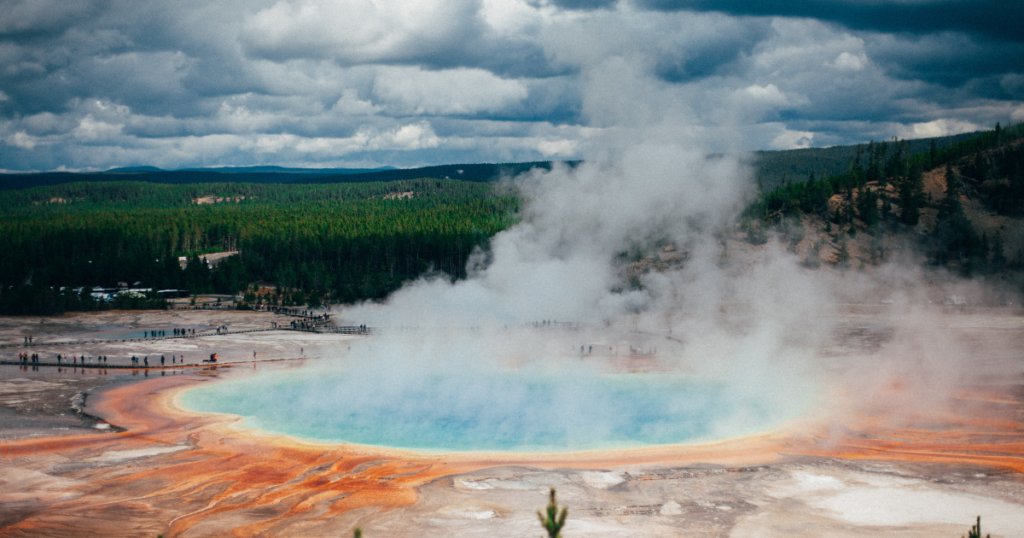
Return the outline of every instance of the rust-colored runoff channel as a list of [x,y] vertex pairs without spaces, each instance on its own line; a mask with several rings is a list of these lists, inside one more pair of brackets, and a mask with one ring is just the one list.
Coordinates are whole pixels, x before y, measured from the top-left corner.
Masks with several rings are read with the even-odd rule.
[[567,454],[424,454],[352,445],[308,443],[240,428],[235,417],[190,413],[176,402],[183,390],[202,382],[199,376],[178,376],[144,381],[112,389],[90,400],[90,411],[127,431],[116,433],[25,439],[0,443],[0,462],[15,488],[0,493],[0,503],[7,504],[8,519],[0,529],[0,536],[79,536],[90,533],[108,536],[205,535],[266,536],[316,531],[338,516],[359,508],[385,510],[412,505],[418,498],[417,488],[438,478],[500,465],[602,468],[621,465],[713,463],[735,465],[766,463],[803,455],[861,459],[977,464],[1024,472],[1024,405],[1017,387],[963,392],[948,410],[895,423],[882,409],[863,408],[842,417],[808,417],[769,432],[715,443]]

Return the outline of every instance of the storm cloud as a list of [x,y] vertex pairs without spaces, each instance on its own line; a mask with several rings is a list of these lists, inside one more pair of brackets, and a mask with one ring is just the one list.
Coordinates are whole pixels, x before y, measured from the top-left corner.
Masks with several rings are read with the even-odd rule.
[[[117,0],[0,0],[0,170],[100,169],[138,164],[165,167],[271,164],[297,166],[411,166],[445,163],[579,158],[614,125],[649,123],[650,118],[685,110],[684,136],[699,137],[710,151],[780,149],[965,132],[1024,119],[1024,39],[1013,25],[1024,16],[1024,8],[1013,3],[969,0],[778,2],[631,0],[457,0],[413,2],[354,0],[278,0],[142,3]],[[647,81],[630,107],[602,107],[602,85],[618,96],[635,80]]]

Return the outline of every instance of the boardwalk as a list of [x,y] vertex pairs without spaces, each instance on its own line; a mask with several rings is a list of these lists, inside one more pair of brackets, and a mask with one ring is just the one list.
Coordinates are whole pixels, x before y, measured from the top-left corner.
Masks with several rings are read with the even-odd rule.
[[116,338],[106,339],[72,340],[58,340],[42,342],[37,341],[27,344],[0,344],[0,348],[10,348],[19,347],[32,348],[42,346],[56,346],[73,345],[96,344],[119,342],[151,342],[178,339],[190,339],[203,337],[262,332],[284,330],[295,330],[288,327],[281,327],[279,328],[272,328],[254,329],[238,331],[222,331],[218,332],[214,331],[194,334],[190,335],[177,335],[154,337],[120,339]]
[[[0,348],[31,348],[49,346],[78,346],[92,344],[96,345],[113,343],[134,342],[153,342],[175,340],[185,340],[208,337],[270,332],[272,331],[318,333],[354,335],[369,335],[377,332],[375,328],[363,326],[320,326],[308,328],[294,328],[284,326],[275,328],[255,329],[236,331],[205,332],[192,335],[186,335],[125,339],[62,340],[45,342],[34,342],[30,344],[12,344],[0,345]],[[15,365],[27,367],[47,367],[105,369],[156,369],[191,368],[218,365],[260,362],[275,360],[295,360],[293,359],[269,359],[237,361],[212,363],[207,361],[194,363],[164,365],[124,364],[111,364],[95,362],[89,363],[70,363],[65,360],[61,362],[52,359],[47,361],[41,358],[34,362],[30,359],[26,361],[16,360],[0,360],[0,365]]]
[[294,358],[237,360],[222,362],[214,362],[204,361],[193,363],[182,363],[166,365],[120,364],[93,363],[79,364],[58,363],[54,361],[48,362],[24,362],[5,360],[0,360],[0,365],[16,365],[33,369],[40,367],[55,367],[67,369],[98,370],[116,369],[121,370],[164,370],[185,369],[206,368],[210,367],[272,362],[313,360],[313,357],[297,357]]

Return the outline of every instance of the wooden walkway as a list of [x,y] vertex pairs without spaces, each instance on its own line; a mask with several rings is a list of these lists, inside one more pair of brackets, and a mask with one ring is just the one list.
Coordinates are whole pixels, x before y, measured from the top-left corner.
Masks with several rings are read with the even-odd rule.
[[[190,335],[176,335],[156,337],[125,339],[98,339],[84,340],[35,342],[28,344],[0,344],[0,348],[34,348],[40,346],[73,346],[93,344],[137,342],[152,342],[179,339],[191,339],[205,337],[243,334],[274,331],[282,331],[360,335],[370,335],[378,332],[376,328],[355,326],[328,326],[324,325],[313,328],[292,328],[288,326],[281,326],[274,328],[255,329],[236,331],[207,332]],[[16,361],[0,361],[0,364],[23,364]]]
[[210,363],[212,362],[183,363],[164,365],[157,364],[148,366],[141,364],[135,365],[95,363],[83,364],[74,364],[51,362],[24,362],[4,360],[0,360],[0,365],[17,365],[27,367],[47,367],[78,368],[92,370],[116,369],[121,370],[162,370],[202,368],[271,362],[294,361],[316,359],[312,357],[242,360]]
[[160,341],[176,339],[189,339],[203,337],[261,332],[280,330],[298,330],[288,327],[254,329],[238,331],[205,332],[192,335],[176,335],[156,337],[135,338],[123,339],[118,338],[102,339],[78,340],[73,341],[63,340],[40,342],[36,341],[29,344],[0,344],[0,348],[24,347],[29,348],[40,346],[78,345],[83,344],[97,344],[115,342],[131,342]]

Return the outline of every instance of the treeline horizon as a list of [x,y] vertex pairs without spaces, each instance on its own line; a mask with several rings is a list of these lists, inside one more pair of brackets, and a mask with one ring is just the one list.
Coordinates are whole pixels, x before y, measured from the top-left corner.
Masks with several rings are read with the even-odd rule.
[[[251,166],[199,167],[166,170],[151,166],[125,166],[103,171],[70,172],[66,171],[19,172],[0,173],[0,191],[16,190],[78,182],[119,182],[130,181],[159,184],[257,183],[278,184],[349,183],[387,182],[408,180],[426,177],[481,182],[493,182],[503,178],[512,178],[536,168],[550,170],[557,162],[570,167],[580,164],[579,160],[564,161],[541,161],[502,163],[471,163],[436,165],[414,168],[381,167],[372,169],[316,168],[294,168],[260,165]],[[803,148],[787,150],[764,150],[752,152],[756,179],[767,189],[774,189],[786,181],[803,182],[813,175],[820,177],[842,173],[860,144],[815,148]],[[921,153],[934,144],[941,149],[975,137],[985,131],[976,131],[971,133],[907,140],[910,153]]]
[[[342,303],[382,299],[406,282],[433,272],[441,278],[465,278],[467,261],[476,249],[488,249],[490,238],[517,222],[521,200],[512,182],[425,178],[370,182],[254,183],[227,181],[177,184],[130,181],[83,181],[0,192],[0,247],[7,255],[0,259],[0,314],[45,314],[113,307],[137,308],[159,306],[156,302],[102,304],[59,288],[112,287],[118,282],[139,282],[152,289],[187,289],[195,293],[245,293],[245,303],[266,302],[283,305]],[[747,213],[747,218],[768,224],[802,214],[821,214],[841,230],[856,218],[870,228],[883,221],[914,225],[924,205],[921,172],[974,154],[982,169],[961,170],[984,183],[988,198],[1003,214],[1024,214],[1024,166],[1020,149],[1008,147],[990,155],[993,149],[1024,136],[1024,123],[1009,128],[983,132],[940,148],[934,139],[927,150],[915,153],[910,142],[895,140],[856,147],[845,172],[801,182],[785,180],[779,188],[764,192]],[[945,203],[938,261],[971,262],[990,252],[995,238],[979,238],[956,203]],[[211,270],[199,260],[203,254],[238,250]],[[836,212],[829,212],[828,200],[837,193],[844,197]],[[270,296],[256,296],[257,286],[276,288]],[[985,182],[985,174],[1009,178],[1005,182]],[[887,194],[886,185],[894,185],[897,195]],[[190,260],[182,270],[179,256]]]
[[[61,171],[39,172],[0,173],[0,191],[17,190],[79,182],[101,183],[130,181],[157,184],[257,183],[268,184],[315,184],[392,182],[422,178],[449,179],[474,182],[492,182],[526,173],[535,168],[549,170],[555,165],[555,161],[538,161],[534,162],[461,164],[440,165],[406,169],[386,167],[379,169],[305,169],[266,167],[192,168],[177,170],[163,170],[149,166],[117,168],[106,171],[86,172],[65,172]],[[560,161],[564,165],[572,167],[581,161]]]

